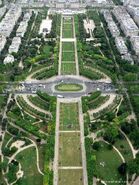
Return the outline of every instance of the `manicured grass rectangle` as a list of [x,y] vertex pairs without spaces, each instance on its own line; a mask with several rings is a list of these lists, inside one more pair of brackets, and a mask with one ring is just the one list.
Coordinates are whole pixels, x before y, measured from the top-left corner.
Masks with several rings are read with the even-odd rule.
[[63,170],[59,169],[58,173],[59,175],[59,179],[58,184],[61,185],[83,185],[83,171],[81,169],[69,170],[71,169]]
[[63,42],[62,45],[62,51],[74,51],[75,47],[74,49],[74,42]]
[[59,166],[63,166],[61,167],[68,166],[76,166],[81,167],[82,165],[81,149],[80,138],[80,133],[76,133],[75,132],[71,133],[60,133],[59,138]]
[[79,128],[79,118],[78,107],[78,103],[61,103],[60,106],[60,130],[79,130],[80,126]]
[[64,75],[75,75],[76,73],[76,67],[75,63],[62,63],[61,68],[61,74]]
[[71,24],[63,24],[63,29],[66,30],[71,30],[72,32],[73,28],[73,25]]
[[62,52],[62,61],[73,61],[74,63],[75,59],[75,53],[73,52]]
[[64,38],[73,38],[73,30],[69,30],[63,29],[62,36]]
[[64,18],[63,20],[62,31],[62,37],[65,38],[73,38],[73,22],[72,18],[68,19]]

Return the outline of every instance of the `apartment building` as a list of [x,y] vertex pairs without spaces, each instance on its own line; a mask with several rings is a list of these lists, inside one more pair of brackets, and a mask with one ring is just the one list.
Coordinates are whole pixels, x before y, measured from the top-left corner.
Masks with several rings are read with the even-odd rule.
[[19,37],[14,37],[8,51],[9,51],[10,54],[14,52],[15,53],[17,53],[19,49],[21,42],[21,38]]
[[135,36],[137,36],[139,34],[139,30],[137,26],[129,14],[124,7],[116,7],[115,9],[114,7],[113,13],[118,21],[119,21],[121,28],[124,33],[126,37]]
[[5,14],[6,10],[6,6],[5,6],[1,8],[0,9],[0,18]]
[[29,20],[30,20],[31,14],[32,13],[26,13],[23,18],[23,21],[21,21],[19,26],[16,32],[16,36],[19,37],[24,37],[24,35],[27,29]]
[[110,11],[108,10],[106,10],[102,12],[106,21],[110,32],[113,37],[116,37],[120,35],[120,32],[116,24],[113,19]]
[[6,41],[6,37],[0,34],[0,54],[3,49],[5,45],[7,40]]
[[5,16],[0,23],[0,33],[6,37],[9,37],[11,33],[12,32],[14,27],[17,22],[18,18],[20,17],[21,13],[22,12],[20,7],[15,5],[12,5],[8,12],[7,12]]
[[121,37],[116,37],[115,39],[115,43],[118,50],[121,55],[127,54],[128,53],[128,49],[123,38]]
[[139,56],[139,36],[133,36],[135,37],[131,37],[130,40],[133,48],[137,56],[138,54]]

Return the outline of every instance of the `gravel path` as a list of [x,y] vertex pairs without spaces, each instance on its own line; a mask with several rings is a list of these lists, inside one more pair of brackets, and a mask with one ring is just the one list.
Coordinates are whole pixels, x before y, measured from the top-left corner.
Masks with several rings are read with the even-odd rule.
[[109,95],[109,99],[103,104],[99,107],[95,109],[89,110],[88,112],[92,121],[93,118],[93,114],[98,112],[106,108],[113,103],[113,102],[117,95],[115,94],[107,94]]
[[49,115],[52,116],[50,112],[40,108],[32,103],[28,98],[27,95],[23,94],[25,95],[22,95],[23,99],[27,102],[28,105],[32,107],[38,111]]

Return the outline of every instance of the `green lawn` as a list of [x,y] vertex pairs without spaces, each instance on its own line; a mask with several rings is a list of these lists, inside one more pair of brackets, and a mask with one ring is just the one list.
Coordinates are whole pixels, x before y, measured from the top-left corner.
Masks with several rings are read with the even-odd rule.
[[74,42],[62,42],[62,51],[74,51]]
[[73,25],[68,23],[69,24],[64,23],[63,26],[63,30],[66,30],[69,31],[67,30],[72,31],[73,29]]
[[73,30],[68,30],[64,29],[62,33],[63,33],[62,36],[64,38],[73,38]]
[[55,89],[59,91],[81,91],[83,88],[83,86],[79,84],[73,84],[69,83],[71,84],[60,84],[55,86]]
[[79,130],[79,120],[78,105],[77,103],[61,103],[60,106],[60,130]]
[[76,73],[76,67],[75,63],[62,63],[61,68],[61,74],[64,75],[73,75],[71,74],[75,75]]
[[79,23],[78,25],[79,22],[77,13],[75,16],[74,14],[74,19],[75,29],[76,35],[79,35]]
[[24,172],[23,178],[21,179],[21,183],[19,184],[24,185],[39,185],[43,184],[43,177],[38,171],[36,163],[37,162],[36,157],[36,150],[33,146],[32,148],[27,149],[23,151],[17,155],[16,160],[20,162],[22,167],[22,169]]
[[72,170],[67,169],[69,170],[60,170],[58,171],[59,175],[59,180],[58,184],[61,185],[83,185],[83,174],[82,170],[78,169]]
[[44,165],[45,155],[47,147],[44,143],[43,145],[39,145],[38,147],[39,155],[39,162],[40,168],[43,173],[44,169]]
[[80,141],[80,133],[60,133],[59,140],[59,166],[82,166],[81,148]]
[[75,53],[73,52],[62,52],[62,61],[70,61],[75,62]]
[[[124,184],[122,183],[123,179],[122,178],[118,172],[117,168],[121,165],[122,161],[120,157],[117,152],[113,149],[112,150],[108,149],[108,145],[103,142],[99,142],[101,143],[101,147],[99,151],[94,151],[94,153],[96,156],[96,169],[98,176],[99,177],[105,181],[109,185],[117,185],[116,181],[121,181],[120,185]],[[110,182],[111,181],[113,182]]]
[[121,153],[125,159],[126,161],[127,162],[131,160],[132,159],[133,159],[132,153],[129,145],[126,139],[124,138],[122,139],[117,139],[114,145],[114,146],[118,148],[118,149]]
[[72,18],[70,19],[68,19],[64,18],[63,21],[62,30],[63,30],[62,34],[63,32],[62,37],[65,38],[73,38],[73,22]]

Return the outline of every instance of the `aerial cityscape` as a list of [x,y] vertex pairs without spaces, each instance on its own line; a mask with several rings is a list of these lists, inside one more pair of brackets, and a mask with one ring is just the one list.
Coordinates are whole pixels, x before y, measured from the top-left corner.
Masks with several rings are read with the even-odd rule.
[[0,185],[139,185],[139,0],[0,0]]

